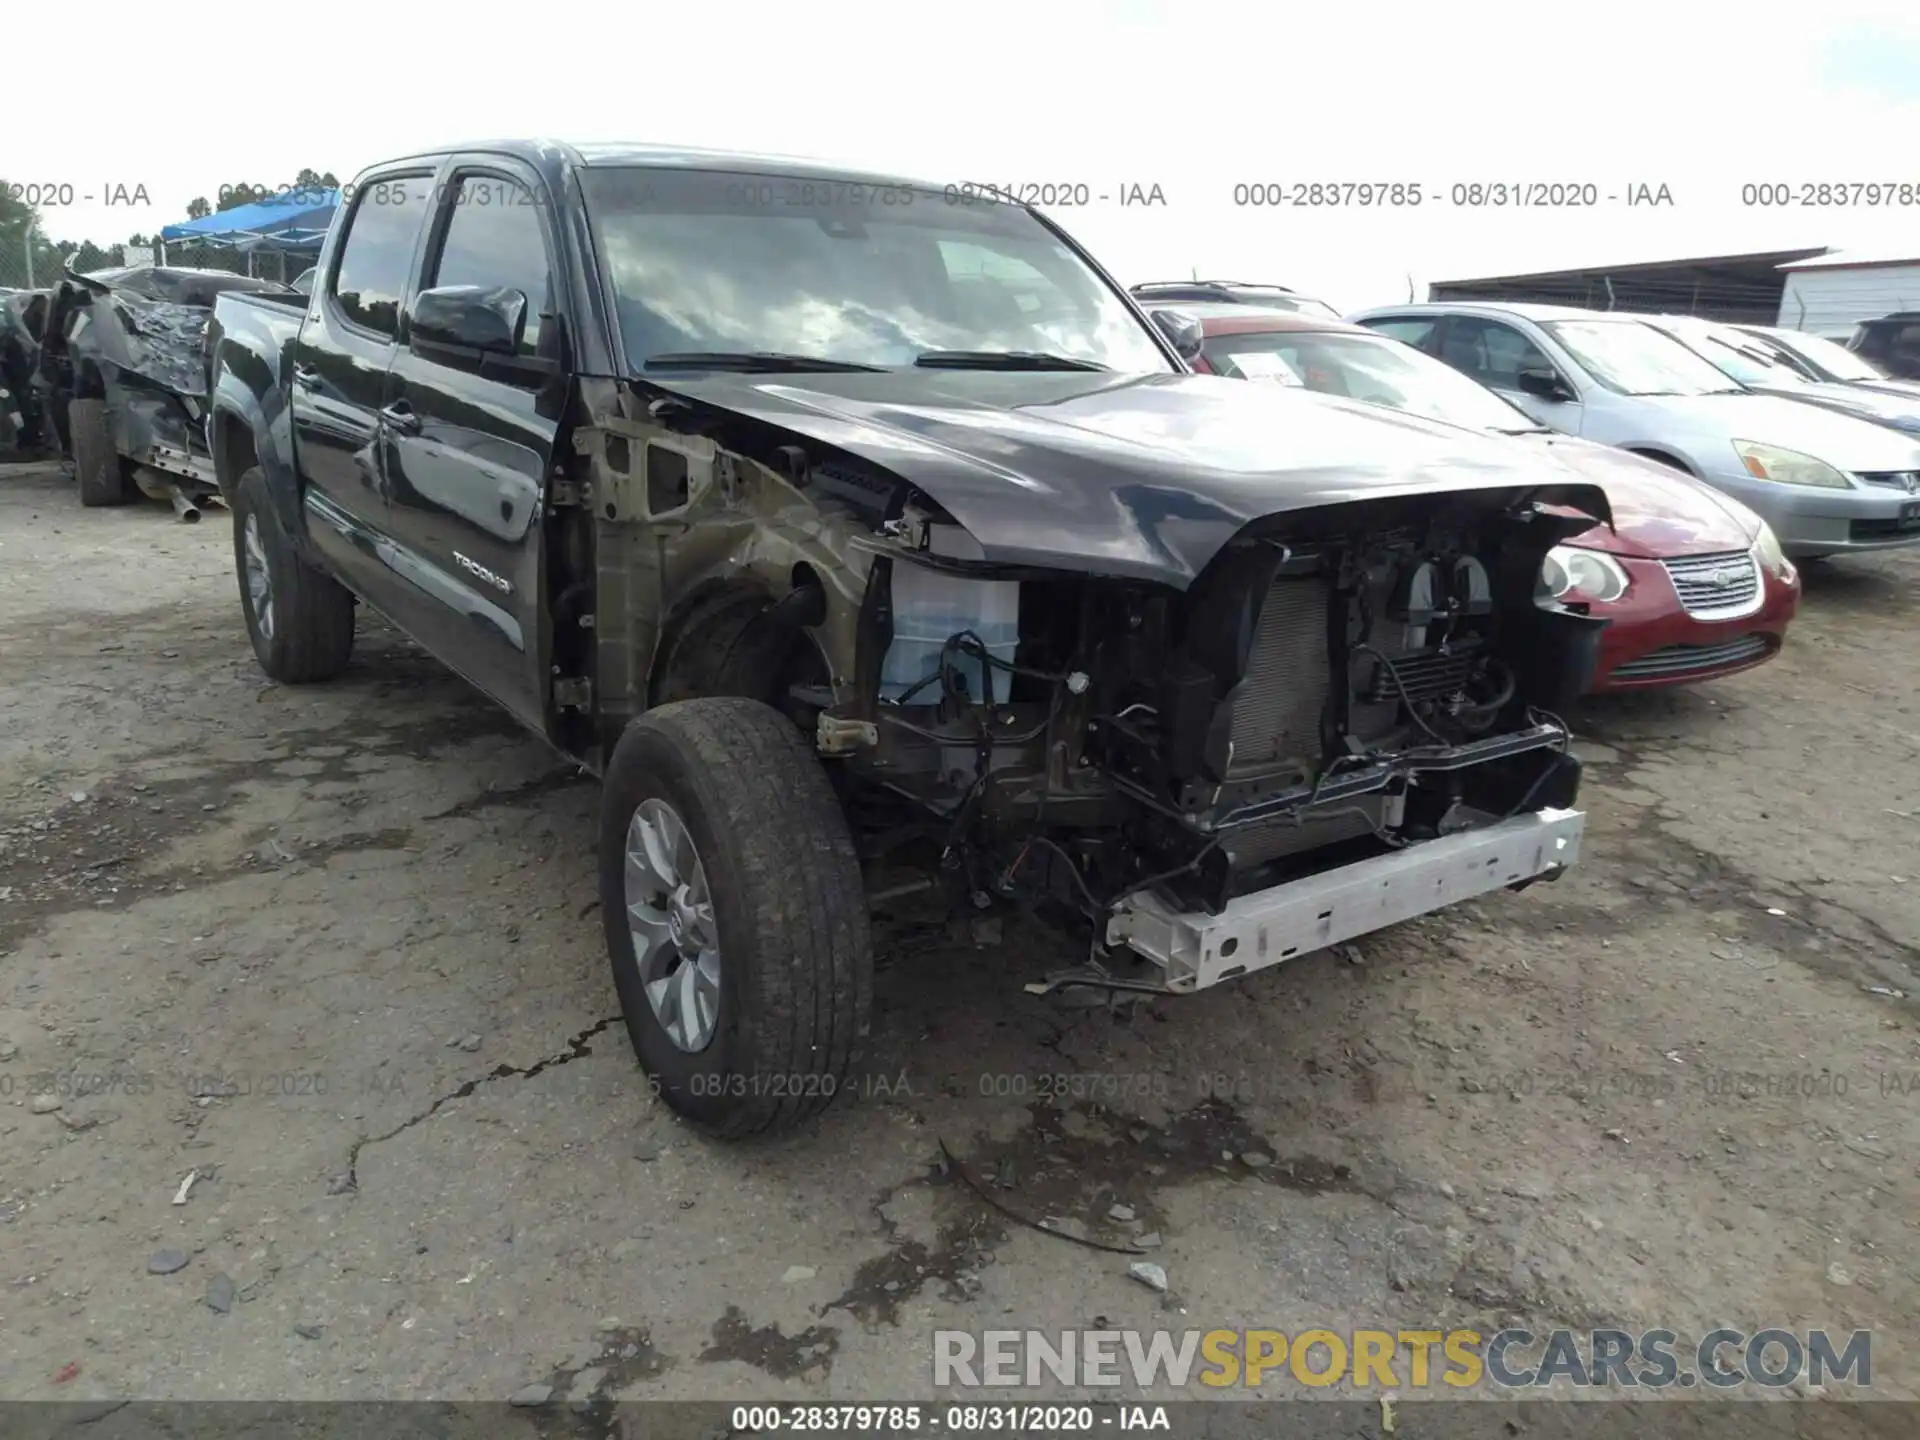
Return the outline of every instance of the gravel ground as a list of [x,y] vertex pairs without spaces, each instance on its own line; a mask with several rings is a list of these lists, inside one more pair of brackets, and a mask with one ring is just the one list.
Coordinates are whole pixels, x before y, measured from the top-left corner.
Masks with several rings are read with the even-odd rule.
[[[1920,720],[1911,650],[1920,555],[1816,566],[1787,652],[1763,671],[1687,692],[1594,702],[1572,719],[1589,761],[1587,853],[1562,882],[1466,907],[1185,1000],[1090,1009],[1026,996],[1020,986],[1072,947],[1018,927],[984,947],[909,909],[881,920],[877,1061],[864,1089],[807,1132],[744,1149],[702,1142],[652,1100],[621,1028],[594,912],[594,788],[405,639],[373,622],[340,682],[295,691],[259,673],[240,625],[226,514],[186,527],[158,507],[86,512],[51,467],[0,468],[0,1398],[502,1398],[531,1383],[636,1398],[931,1396],[930,1332],[941,1327],[1476,1327],[1871,1328],[1877,1394],[1915,1397],[1920,1035]],[[1086,1239],[1147,1243],[1172,1282],[1165,1297],[1127,1278],[1128,1259],[1021,1224],[1052,1216]],[[31,1103],[46,1076],[60,1076],[57,1110]]]

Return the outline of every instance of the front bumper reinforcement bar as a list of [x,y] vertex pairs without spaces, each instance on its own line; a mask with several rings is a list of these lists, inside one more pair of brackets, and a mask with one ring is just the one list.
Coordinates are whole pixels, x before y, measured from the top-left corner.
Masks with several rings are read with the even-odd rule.
[[1168,989],[1181,992],[1198,990],[1500,889],[1541,878],[1553,878],[1576,861],[1586,816],[1578,810],[1544,809],[1473,830],[1443,836],[1234,899],[1217,915],[1172,912],[1155,895],[1144,893],[1121,900],[1108,917],[1105,939],[1109,946],[1123,945],[1164,968]]

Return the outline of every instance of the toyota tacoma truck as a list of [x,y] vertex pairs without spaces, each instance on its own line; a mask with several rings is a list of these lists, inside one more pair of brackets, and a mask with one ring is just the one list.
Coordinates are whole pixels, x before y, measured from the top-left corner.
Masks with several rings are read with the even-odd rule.
[[402,157],[362,173],[327,237],[310,297],[225,293],[215,300],[207,445],[230,509],[244,622],[264,671],[283,683],[325,681],[348,665],[359,604],[373,608],[602,782],[598,866],[607,947],[631,1042],[657,1090],[681,1116],[723,1137],[772,1130],[814,1115],[857,1075],[871,1020],[870,884],[920,866],[964,911],[1029,905],[1085,927],[1086,957],[1037,981],[1186,994],[1470,897],[1558,876],[1578,855],[1580,767],[1555,709],[1583,688],[1605,623],[1542,585],[1548,550],[1610,516],[1603,491],[1511,441],[1333,398],[1192,373],[1199,326],[1178,311],[1147,312],[1052,220],[969,187],[847,173],[805,161],[519,141]]

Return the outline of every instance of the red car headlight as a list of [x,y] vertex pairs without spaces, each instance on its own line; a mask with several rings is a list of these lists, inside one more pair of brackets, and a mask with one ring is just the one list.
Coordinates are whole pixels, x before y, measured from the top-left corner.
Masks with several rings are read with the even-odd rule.
[[1783,582],[1790,583],[1796,578],[1795,568],[1785,554],[1775,534],[1766,522],[1760,521],[1752,549],[1754,557],[1764,571]]
[[1543,564],[1540,580],[1543,593],[1558,601],[1575,592],[1594,601],[1607,602],[1619,599],[1629,587],[1629,579],[1625,571],[1614,558],[1604,552],[1562,544],[1550,550]]

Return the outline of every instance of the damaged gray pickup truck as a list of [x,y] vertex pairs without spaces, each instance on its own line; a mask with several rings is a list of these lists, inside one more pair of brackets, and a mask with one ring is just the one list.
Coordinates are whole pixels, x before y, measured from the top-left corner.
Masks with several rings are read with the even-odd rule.
[[84,274],[69,271],[51,291],[38,324],[35,384],[37,407],[52,419],[51,436],[72,458],[81,504],[91,507],[125,504],[143,495],[171,500],[182,519],[198,519],[198,504],[218,490],[204,443],[208,376],[205,338],[215,296],[226,291],[291,291],[275,282],[223,272],[171,267],[132,267]]
[[1582,689],[1604,622],[1549,597],[1539,578],[1548,549],[1609,515],[1605,495],[1530,449],[1353,402],[1190,373],[1197,326],[1175,313],[1150,315],[1041,214],[975,192],[755,157],[526,143],[408,156],[363,173],[328,237],[310,299],[228,294],[216,301],[209,446],[231,507],[244,618],[262,667],[283,682],[322,681],[348,664],[357,601],[367,603],[602,781],[599,882],[612,972],[638,1058],[673,1109],[714,1133],[735,1137],[800,1121],[854,1082],[871,1016],[868,886],[920,864],[964,910],[1028,905],[1085,926],[1086,960],[1040,981],[1188,993],[1467,898],[1556,876],[1578,855],[1580,768],[1554,709]]

